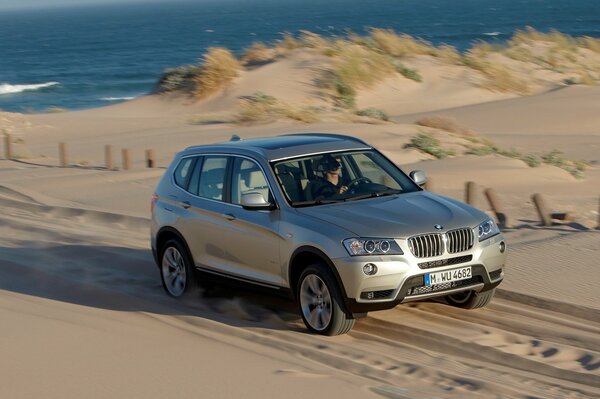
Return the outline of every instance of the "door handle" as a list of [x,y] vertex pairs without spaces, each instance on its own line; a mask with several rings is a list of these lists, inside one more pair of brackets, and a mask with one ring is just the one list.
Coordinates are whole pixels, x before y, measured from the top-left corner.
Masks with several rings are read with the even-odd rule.
[[188,201],[183,201],[180,203],[183,208],[186,209],[190,208],[191,206],[190,202]]
[[236,219],[235,215],[234,215],[231,213],[227,213],[222,215],[228,220],[231,221]]

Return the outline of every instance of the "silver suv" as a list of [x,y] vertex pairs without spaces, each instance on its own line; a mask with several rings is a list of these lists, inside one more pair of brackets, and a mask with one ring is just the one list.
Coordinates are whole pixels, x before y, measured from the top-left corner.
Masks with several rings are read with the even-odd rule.
[[372,146],[354,137],[329,134],[296,134],[269,138],[240,140],[236,137],[226,143],[189,147],[178,154],[160,181],[152,200],[151,244],[166,292],[173,297],[181,297],[194,292],[200,271],[254,284],[289,294],[297,302],[301,316],[310,332],[335,336],[348,332],[358,318],[370,311],[389,309],[401,303],[439,297],[451,305],[469,309],[485,306],[492,298],[496,287],[503,279],[506,245],[497,225],[483,212],[458,201],[425,191],[421,187],[426,181],[424,172],[414,171],[408,176]]

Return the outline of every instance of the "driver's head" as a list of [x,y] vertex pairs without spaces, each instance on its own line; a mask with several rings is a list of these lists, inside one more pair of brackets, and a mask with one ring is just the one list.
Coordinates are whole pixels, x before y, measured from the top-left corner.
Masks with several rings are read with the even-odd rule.
[[337,171],[340,169],[341,165],[334,157],[328,154],[325,154],[319,161],[317,165],[317,170],[325,173],[329,172],[329,173]]

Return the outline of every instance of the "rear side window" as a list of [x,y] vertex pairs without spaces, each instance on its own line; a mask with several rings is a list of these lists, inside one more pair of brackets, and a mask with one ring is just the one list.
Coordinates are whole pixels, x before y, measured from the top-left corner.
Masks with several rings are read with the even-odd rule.
[[195,158],[189,157],[182,160],[177,167],[174,173],[174,179],[176,184],[183,189],[187,189],[187,184],[189,176],[191,171],[191,167]]
[[201,197],[223,201],[226,173],[228,157],[205,157],[201,167],[198,195]]

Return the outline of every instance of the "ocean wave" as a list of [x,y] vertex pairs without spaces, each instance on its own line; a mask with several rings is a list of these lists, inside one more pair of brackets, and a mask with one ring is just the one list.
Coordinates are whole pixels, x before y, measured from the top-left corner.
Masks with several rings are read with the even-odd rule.
[[110,101],[108,102],[117,101],[125,101],[132,100],[136,98],[135,96],[129,96],[127,97],[103,97],[99,99],[102,101]]
[[496,31],[494,32],[487,32],[483,33],[483,35],[490,36],[497,36],[502,34],[502,32],[498,32]]
[[19,93],[25,91],[29,91],[36,90],[52,86],[58,85],[60,83],[54,81],[50,82],[36,84],[16,84],[0,83],[0,94],[10,94]]

